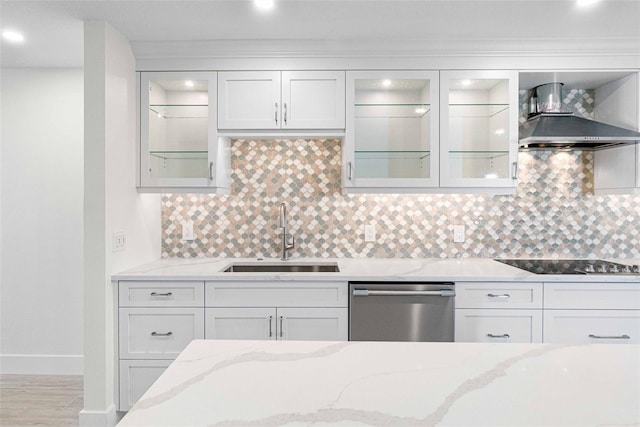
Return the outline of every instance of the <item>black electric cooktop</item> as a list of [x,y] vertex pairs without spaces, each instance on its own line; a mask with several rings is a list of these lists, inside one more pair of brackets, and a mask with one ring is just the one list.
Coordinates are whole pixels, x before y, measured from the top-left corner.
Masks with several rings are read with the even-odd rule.
[[602,260],[586,260],[564,259],[495,259],[496,261],[537,274],[597,274],[620,275],[640,275],[640,265],[630,266]]

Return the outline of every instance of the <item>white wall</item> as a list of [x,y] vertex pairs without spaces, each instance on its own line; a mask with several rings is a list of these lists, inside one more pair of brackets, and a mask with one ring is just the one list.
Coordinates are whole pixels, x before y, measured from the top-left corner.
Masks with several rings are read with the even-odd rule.
[[1,219],[2,223],[1,264],[0,373],[82,374],[82,341],[83,189],[83,75],[80,69],[3,69],[1,87],[2,107],[2,156]]
[[[114,310],[115,302],[110,278],[111,274],[160,257],[160,195],[154,194],[139,195],[135,190],[136,105],[135,60],[127,40],[104,21],[86,21],[84,28],[85,66],[85,154],[84,158],[85,174],[84,230],[85,234],[84,293],[84,407],[80,414],[80,426],[105,426],[115,424],[114,388],[115,360]],[[115,231],[124,231],[128,248],[123,252],[112,252],[112,238]]]

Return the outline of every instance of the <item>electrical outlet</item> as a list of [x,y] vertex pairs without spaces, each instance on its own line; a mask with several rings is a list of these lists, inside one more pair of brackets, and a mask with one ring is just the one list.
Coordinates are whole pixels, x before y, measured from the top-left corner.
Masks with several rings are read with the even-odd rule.
[[465,241],[465,226],[463,225],[454,225],[453,228],[453,241],[456,243],[461,243]]
[[193,241],[194,239],[194,234],[193,225],[194,225],[192,221],[182,222],[182,240],[185,241]]
[[365,242],[372,242],[376,241],[376,233],[375,224],[368,224],[364,226],[364,235]]
[[124,231],[118,231],[113,233],[113,252],[120,252],[125,250],[126,248],[126,236]]

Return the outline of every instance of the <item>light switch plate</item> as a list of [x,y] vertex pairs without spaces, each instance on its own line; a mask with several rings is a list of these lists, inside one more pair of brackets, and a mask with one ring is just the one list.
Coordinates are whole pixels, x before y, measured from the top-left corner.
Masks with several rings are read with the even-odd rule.
[[124,231],[118,231],[113,233],[113,252],[121,252],[125,250],[126,248],[126,236]]
[[456,243],[461,243],[465,241],[465,226],[463,225],[454,225],[453,228],[453,241]]
[[185,241],[192,241],[194,240],[194,236],[193,223],[192,221],[182,222],[182,240]]
[[376,233],[375,224],[368,224],[364,226],[364,238],[365,242],[374,242],[376,239]]

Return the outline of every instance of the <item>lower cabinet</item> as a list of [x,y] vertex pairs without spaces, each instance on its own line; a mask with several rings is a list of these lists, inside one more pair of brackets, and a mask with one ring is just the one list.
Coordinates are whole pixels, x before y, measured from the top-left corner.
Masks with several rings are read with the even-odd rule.
[[119,364],[119,410],[124,411],[129,410],[159,377],[172,362],[172,360],[121,360]]
[[542,343],[542,310],[515,310],[493,309],[457,309],[455,315],[455,342],[482,342],[505,343]]
[[284,340],[326,340],[335,341],[348,340],[348,308],[232,308],[206,308],[206,339]]
[[544,317],[544,341],[550,343],[605,343],[609,344],[617,343],[640,344],[640,310],[545,310]]

